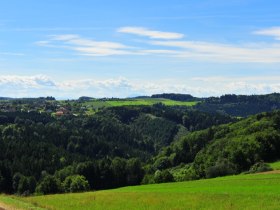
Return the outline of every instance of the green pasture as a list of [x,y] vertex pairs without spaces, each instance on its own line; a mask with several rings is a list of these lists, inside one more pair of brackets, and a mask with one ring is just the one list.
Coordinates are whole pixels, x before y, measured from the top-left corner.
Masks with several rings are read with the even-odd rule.
[[[249,175],[241,175],[185,182],[169,183],[127,187],[111,190],[82,193],[49,195],[47,196],[21,197],[9,197],[9,199],[13,199],[14,203],[19,202],[35,206],[31,209],[42,208],[56,210],[76,210],[80,209],[87,210],[141,210],[176,210],[199,209],[211,209],[215,210],[222,209],[255,209],[279,209],[280,203],[280,174],[251,174]],[[6,196],[0,196],[0,201],[5,202]]]
[[158,99],[150,98],[147,98],[143,99],[129,99],[109,100],[93,100],[84,102],[85,105],[89,105],[95,107],[93,108],[108,107],[114,106],[112,107],[121,106],[131,106],[152,105],[158,103],[162,103],[166,105],[167,106],[193,106],[197,104],[198,103],[197,101],[189,102],[177,101],[166,99]]

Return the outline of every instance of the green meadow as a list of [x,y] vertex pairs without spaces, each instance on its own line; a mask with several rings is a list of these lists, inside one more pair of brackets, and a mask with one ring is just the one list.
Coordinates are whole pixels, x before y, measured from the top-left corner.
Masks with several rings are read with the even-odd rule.
[[121,188],[117,189],[83,193],[63,194],[28,197],[14,197],[0,196],[0,202],[4,202],[25,209],[29,209],[74,210],[126,210],[175,210],[198,209],[243,209],[279,209],[280,203],[280,174],[251,174],[249,175],[241,175],[185,182],[145,185]]
[[167,106],[192,106],[197,104],[199,102],[195,101],[191,102],[177,101],[167,99],[149,98],[146,98],[142,99],[129,99],[109,100],[93,100],[85,102],[84,103],[85,105],[89,105],[94,107],[95,108],[106,107],[127,106],[131,106],[152,105],[158,103],[162,103],[166,105]]
[[[161,103],[167,106],[192,106],[196,105],[199,101],[193,101],[189,102],[181,101],[177,101],[168,99],[160,98],[143,98],[139,99],[115,99],[117,100],[111,99],[95,99],[88,101],[82,102],[83,106],[87,107],[87,114],[91,115],[95,113],[97,109],[109,107],[133,106],[151,106],[158,103]],[[61,101],[62,104],[65,104],[65,101]]]

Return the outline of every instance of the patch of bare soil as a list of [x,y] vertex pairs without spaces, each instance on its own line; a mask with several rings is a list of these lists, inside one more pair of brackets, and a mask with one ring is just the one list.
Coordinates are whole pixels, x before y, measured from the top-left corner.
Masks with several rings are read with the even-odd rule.
[[257,173],[260,174],[280,174],[280,170],[272,170],[274,171],[269,171]]

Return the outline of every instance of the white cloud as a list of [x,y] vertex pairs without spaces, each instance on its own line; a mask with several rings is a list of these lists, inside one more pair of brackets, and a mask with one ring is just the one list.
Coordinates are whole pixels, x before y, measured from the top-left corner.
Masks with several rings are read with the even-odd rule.
[[147,81],[129,80],[122,77],[103,80],[101,79],[94,79],[70,80],[58,82],[44,75],[30,76],[25,76],[11,75],[9,76],[0,76],[0,96],[15,97],[30,97],[49,96],[51,95],[57,98],[77,98],[83,95],[95,97],[119,97],[121,98],[130,96],[145,95],[149,95],[157,93],[169,92],[178,93],[188,93],[198,97],[215,96],[232,93],[237,94],[265,94],[275,92],[280,92],[280,76],[261,77],[263,76],[253,77],[199,77],[180,80],[171,79],[165,80],[157,80]]
[[39,88],[45,86],[52,87],[56,86],[54,82],[48,77],[44,75],[28,76],[6,75],[8,76],[0,76],[0,86],[6,86],[4,85],[14,86],[18,86],[24,88],[24,87],[31,88]]
[[126,33],[131,34],[148,37],[152,39],[180,39],[184,37],[184,34],[171,32],[166,32],[160,31],[150,30],[146,28],[140,27],[122,27],[117,30],[117,31],[121,33]]
[[254,32],[254,34],[260,35],[271,36],[275,38],[276,40],[280,40],[280,27],[273,27],[269,28],[260,30]]
[[57,91],[57,88],[55,82],[48,77],[44,75],[29,76],[7,75],[1,75],[0,78],[0,96],[15,97],[37,97],[47,95],[51,95]]
[[211,92],[212,95],[220,95],[232,93],[248,95],[249,94],[265,94],[275,92],[280,92],[280,76],[261,76],[239,77],[229,77],[218,76],[214,77],[196,77],[191,79],[192,81],[208,88],[206,91]]
[[85,47],[77,47],[73,49],[81,53],[81,55],[92,56],[103,56],[118,55],[133,54],[130,52],[122,50],[118,50],[109,48],[103,48]]

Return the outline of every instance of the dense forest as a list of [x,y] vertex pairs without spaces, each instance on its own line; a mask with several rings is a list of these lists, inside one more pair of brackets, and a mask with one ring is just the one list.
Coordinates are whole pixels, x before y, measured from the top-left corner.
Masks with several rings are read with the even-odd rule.
[[244,117],[262,112],[267,112],[275,110],[280,109],[280,93],[272,93],[274,94],[262,95],[254,95],[250,96],[244,95],[226,95],[219,97],[214,97],[206,98],[203,103],[199,103],[196,107],[198,110],[206,112],[218,112],[222,114],[227,114],[227,115]]
[[[60,116],[54,116],[47,112],[22,110],[23,104],[34,107],[41,106],[43,101],[49,110],[52,104],[48,101],[56,101],[51,97],[47,98],[20,100],[10,99],[5,101],[5,111],[3,104],[0,114],[0,192],[13,193],[24,195],[35,193],[44,194],[113,188],[122,186],[187,180],[212,177],[251,171],[265,166],[264,161],[272,161],[280,158],[280,111],[276,111],[280,105],[280,94],[274,94],[260,96],[242,96],[228,95],[216,98],[199,99],[200,103],[192,107],[176,106],[166,106],[160,103],[150,106],[127,106],[100,108],[94,115],[77,115],[67,114]],[[190,95],[162,94],[161,98],[168,97],[178,100],[183,96],[187,101]],[[70,103],[64,105],[73,108]],[[84,97],[87,101],[92,99]],[[13,106],[21,106],[21,109]]]

